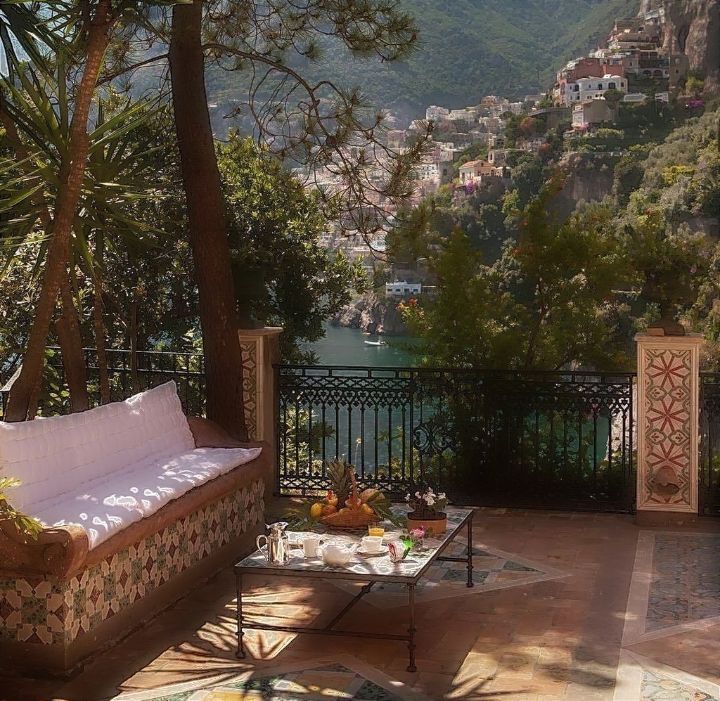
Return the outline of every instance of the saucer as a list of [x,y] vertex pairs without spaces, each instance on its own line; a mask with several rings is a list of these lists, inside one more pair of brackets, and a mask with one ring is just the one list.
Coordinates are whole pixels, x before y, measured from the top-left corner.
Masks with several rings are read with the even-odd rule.
[[383,549],[376,551],[369,551],[362,548],[357,548],[356,553],[361,555],[365,557],[374,557],[381,556],[387,554],[387,550]]

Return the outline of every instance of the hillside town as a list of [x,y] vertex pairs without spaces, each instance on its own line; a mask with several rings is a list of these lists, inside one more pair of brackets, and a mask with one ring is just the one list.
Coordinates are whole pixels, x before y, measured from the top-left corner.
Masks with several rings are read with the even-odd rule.
[[[519,99],[490,95],[483,97],[478,104],[455,109],[434,105],[428,106],[423,119],[414,120],[404,128],[397,127],[395,115],[387,114],[386,146],[400,153],[431,124],[432,134],[423,161],[415,168],[415,187],[409,205],[416,205],[442,187],[451,188],[453,200],[458,203],[480,190],[508,190],[514,165],[522,154],[532,154],[546,158],[568,158],[600,130],[615,127],[623,105],[669,104],[672,99],[681,97],[693,106],[689,61],[686,55],[664,41],[664,11],[652,10],[633,18],[616,20],[603,45],[588,54],[571,60],[557,72],[554,84],[546,93],[528,94]],[[386,249],[384,232],[380,232],[372,240],[359,236],[349,236],[339,229],[327,232],[322,242],[326,247],[341,251],[352,260],[360,261],[369,272],[383,256]],[[396,296],[405,281],[390,281],[386,297]],[[322,186],[332,187],[333,177],[325,173],[320,179]],[[386,205],[390,224],[397,213],[391,205]]]

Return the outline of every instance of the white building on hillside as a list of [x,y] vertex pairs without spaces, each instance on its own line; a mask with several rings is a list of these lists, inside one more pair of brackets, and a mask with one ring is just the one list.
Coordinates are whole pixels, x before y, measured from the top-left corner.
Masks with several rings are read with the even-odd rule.
[[440,121],[448,118],[450,111],[449,109],[442,107],[433,105],[426,109],[426,117],[425,117],[427,121]]
[[386,283],[385,288],[385,293],[386,297],[404,297],[418,295],[422,294],[422,283],[410,283],[403,281],[394,281],[396,282]]
[[621,76],[608,74],[600,78],[593,77],[587,78],[581,78],[576,81],[567,83],[565,87],[565,94],[560,96],[563,103],[567,106],[583,103],[590,100],[602,98],[608,90],[616,90],[622,93],[627,93],[628,89],[628,82],[626,78]]

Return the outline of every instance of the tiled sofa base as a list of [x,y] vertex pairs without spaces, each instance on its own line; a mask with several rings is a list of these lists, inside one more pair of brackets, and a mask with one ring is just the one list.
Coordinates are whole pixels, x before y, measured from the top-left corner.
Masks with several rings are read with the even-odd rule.
[[[243,466],[237,472],[245,470],[252,478],[228,492],[167,523],[169,514],[156,520],[159,528],[137,540],[65,577],[48,574],[0,573],[0,664],[11,669],[49,673],[65,673],[81,661],[147,622],[149,618],[184,595],[195,585],[251,549],[257,534],[263,530],[265,478],[259,477],[257,467]],[[178,511],[182,506],[183,497],[166,506]],[[211,488],[209,484],[197,489]]]

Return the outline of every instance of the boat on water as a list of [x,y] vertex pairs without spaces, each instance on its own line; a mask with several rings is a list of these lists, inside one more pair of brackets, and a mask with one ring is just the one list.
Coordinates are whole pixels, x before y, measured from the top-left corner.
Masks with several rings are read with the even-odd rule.
[[366,340],[363,342],[367,345],[374,346],[386,346],[387,344],[384,340],[372,341]]

